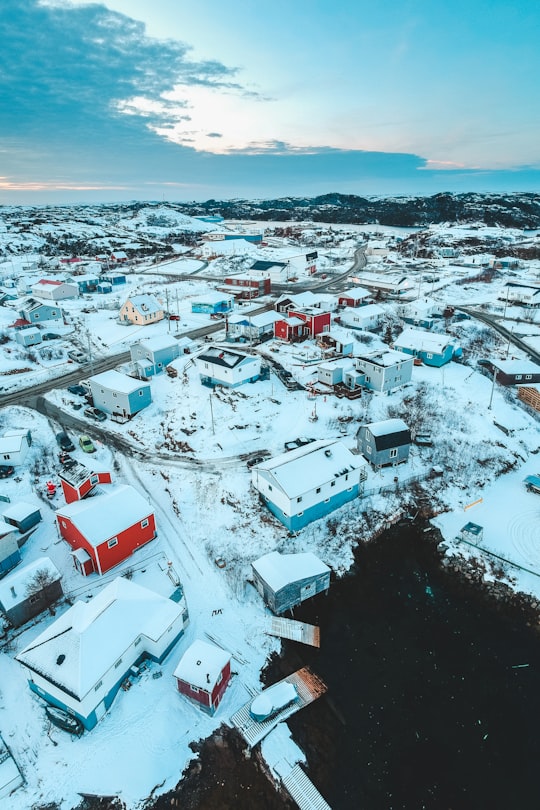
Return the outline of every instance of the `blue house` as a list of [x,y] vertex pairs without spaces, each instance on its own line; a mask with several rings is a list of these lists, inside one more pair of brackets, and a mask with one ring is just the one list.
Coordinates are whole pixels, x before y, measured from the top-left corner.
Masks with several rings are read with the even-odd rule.
[[461,356],[462,352],[461,347],[457,346],[454,339],[448,335],[434,333],[413,329],[406,329],[394,342],[394,348],[400,351],[413,356],[429,366],[440,367],[455,358]]
[[89,381],[94,406],[118,419],[126,420],[152,403],[151,388],[149,384],[114,370],[109,370],[91,377]]
[[21,301],[19,312],[20,317],[33,324],[40,323],[44,321],[55,320],[63,320],[63,314],[62,310],[58,304],[48,304],[30,297]]
[[77,285],[80,294],[92,293],[96,291],[99,280],[97,275],[85,274],[86,275],[73,276],[68,279],[69,283]]
[[105,273],[100,276],[100,282],[107,282],[113,287],[117,287],[126,283],[126,275],[118,272],[110,271]]
[[21,560],[21,555],[19,549],[18,540],[19,532],[15,530],[13,526],[0,519],[0,578],[16,566]]
[[217,314],[224,314],[232,311],[234,303],[234,296],[220,292],[207,291],[192,301],[191,307],[192,313]]
[[159,335],[154,337],[142,340],[134,344],[130,347],[131,359],[136,365],[138,370],[142,376],[148,377],[162,372],[167,365],[179,356],[180,350],[178,341],[168,335]]
[[258,464],[252,468],[252,485],[259,493],[269,510],[291,531],[297,531],[313,521],[321,518],[360,495],[362,483],[367,479],[367,465],[364,459],[354,454],[339,440],[318,440]]

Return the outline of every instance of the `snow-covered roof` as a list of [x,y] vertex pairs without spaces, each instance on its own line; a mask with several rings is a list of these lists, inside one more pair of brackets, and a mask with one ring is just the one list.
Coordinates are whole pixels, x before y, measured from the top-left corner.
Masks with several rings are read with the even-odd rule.
[[518,374],[540,374],[540,366],[530,360],[501,360],[493,359],[495,360],[490,360],[491,364],[502,372],[509,375]]
[[115,370],[109,370],[96,375],[90,378],[90,382],[120,393],[126,394],[130,394],[142,388],[150,388],[149,384],[140,380],[131,377]]
[[231,301],[235,297],[231,294],[226,294],[221,292],[211,291],[207,291],[196,296],[198,297],[193,298],[192,304],[204,303],[205,304],[211,304],[220,303],[224,301]]
[[122,485],[106,493],[93,497],[73,502],[62,507],[56,511],[57,518],[67,517],[91,545],[95,547],[153,514],[153,510],[147,500],[132,487],[128,485]]
[[0,539],[12,533],[17,532],[17,529],[12,525],[8,523],[3,520],[0,520]]
[[152,314],[163,310],[163,308],[157,299],[153,294],[140,294],[138,295],[130,296],[128,300],[135,309],[146,314]]
[[2,438],[0,436],[0,454],[8,454],[15,453],[20,451],[28,431],[7,431]]
[[11,505],[2,512],[3,517],[18,521],[18,522],[23,520],[37,511],[39,511],[39,506],[38,506],[21,501]]
[[275,551],[262,556],[251,564],[253,568],[275,592],[292,583],[300,580],[321,575],[330,572],[330,568],[326,565],[314,554],[310,552],[291,554],[283,554]]
[[365,288],[361,287],[355,287],[343,291],[338,294],[338,298],[350,298],[354,300],[364,299],[362,298],[369,297],[372,293]]
[[16,659],[81,699],[86,695],[141,634],[155,642],[182,613],[183,607],[175,602],[131,581],[118,577],[98,593],[90,602],[78,601],[17,655]]
[[150,351],[156,351],[178,345],[178,341],[169,335],[165,334],[166,335],[158,335],[151,337],[141,339],[138,343],[140,346]]
[[62,578],[60,573],[52,561],[47,557],[42,557],[23,567],[18,567],[6,576],[0,582],[0,602],[6,611],[26,600],[28,597],[27,589],[38,571],[44,571],[48,573],[54,582]]
[[369,429],[373,436],[383,436],[404,431],[408,431],[409,429],[406,423],[401,418],[394,418],[371,423],[365,426]]
[[357,363],[361,365],[362,361],[374,364],[380,366],[387,367],[404,362],[403,353],[390,349],[363,354],[356,357]]
[[230,368],[235,367],[245,360],[250,358],[251,356],[219,347],[212,346],[198,356],[198,360],[212,363]]
[[209,691],[216,682],[222,670],[230,660],[230,654],[216,645],[197,639],[190,646],[185,652],[179,662],[174,672],[174,677],[199,688]]
[[452,344],[452,340],[447,334],[435,334],[421,330],[407,329],[394,341],[394,345],[400,347],[438,353],[442,352],[449,344]]
[[318,440],[263,462],[253,468],[254,471],[263,470],[269,474],[290,499],[313,489],[319,485],[330,480],[346,471],[354,471],[364,467],[366,463],[363,458],[353,455],[349,449],[339,440]]

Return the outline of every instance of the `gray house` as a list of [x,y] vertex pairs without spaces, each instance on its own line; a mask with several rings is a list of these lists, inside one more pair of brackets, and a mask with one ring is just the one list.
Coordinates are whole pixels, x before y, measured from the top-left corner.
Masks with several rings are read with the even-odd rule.
[[252,563],[252,568],[254,584],[268,606],[274,613],[280,614],[290,609],[316,594],[329,590],[331,569],[311,552],[292,554],[281,554],[277,552],[270,552]]
[[115,417],[122,419],[127,419],[149,405],[152,401],[150,385],[120,372],[113,370],[109,370],[94,376],[89,379],[90,388],[94,406]]
[[179,356],[180,350],[179,344],[177,340],[169,335],[158,335],[135,343],[130,347],[131,359],[136,365],[139,372],[142,376],[147,377],[157,374],[163,371],[168,364]]
[[360,427],[357,433],[358,451],[376,468],[389,465],[394,465],[408,460],[411,441],[411,434],[409,428],[402,419],[394,418],[364,425]]
[[41,331],[36,327],[30,327],[22,329],[18,329],[15,335],[16,342],[25,347],[29,347],[41,343],[42,339]]
[[18,568],[0,581],[0,608],[14,627],[19,627],[49,607],[63,596],[60,572],[48,557],[42,557],[26,566]]
[[344,385],[353,390],[358,387],[382,393],[387,393],[409,382],[412,376],[413,357],[404,357],[403,353],[388,349],[365,354],[354,358],[354,369],[344,372],[343,379]]
[[21,501],[12,504],[4,510],[2,515],[4,521],[17,529],[23,534],[38,524],[42,519],[39,507]]

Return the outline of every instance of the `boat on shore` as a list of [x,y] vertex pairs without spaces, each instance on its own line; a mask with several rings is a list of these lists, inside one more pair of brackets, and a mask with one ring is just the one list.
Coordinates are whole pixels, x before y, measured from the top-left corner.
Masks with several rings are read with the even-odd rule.
[[54,706],[45,706],[45,713],[52,724],[72,734],[80,736],[84,733],[84,726],[80,720],[69,712]]

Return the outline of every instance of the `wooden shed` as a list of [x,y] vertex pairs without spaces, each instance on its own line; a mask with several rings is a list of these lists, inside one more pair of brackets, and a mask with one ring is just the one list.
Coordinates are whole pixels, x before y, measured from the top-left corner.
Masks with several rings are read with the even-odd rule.
[[19,567],[2,579],[0,583],[0,607],[14,627],[19,627],[63,597],[60,572],[48,557],[43,557],[23,567]]
[[296,606],[319,593],[328,591],[330,584],[331,569],[311,552],[291,554],[281,554],[277,552],[271,552],[252,563],[254,584],[268,606],[274,613],[280,614]]
[[213,715],[219,706],[231,677],[230,654],[216,645],[200,640],[195,640],[184,653],[175,670],[174,675],[177,681],[178,691],[205,711]]

